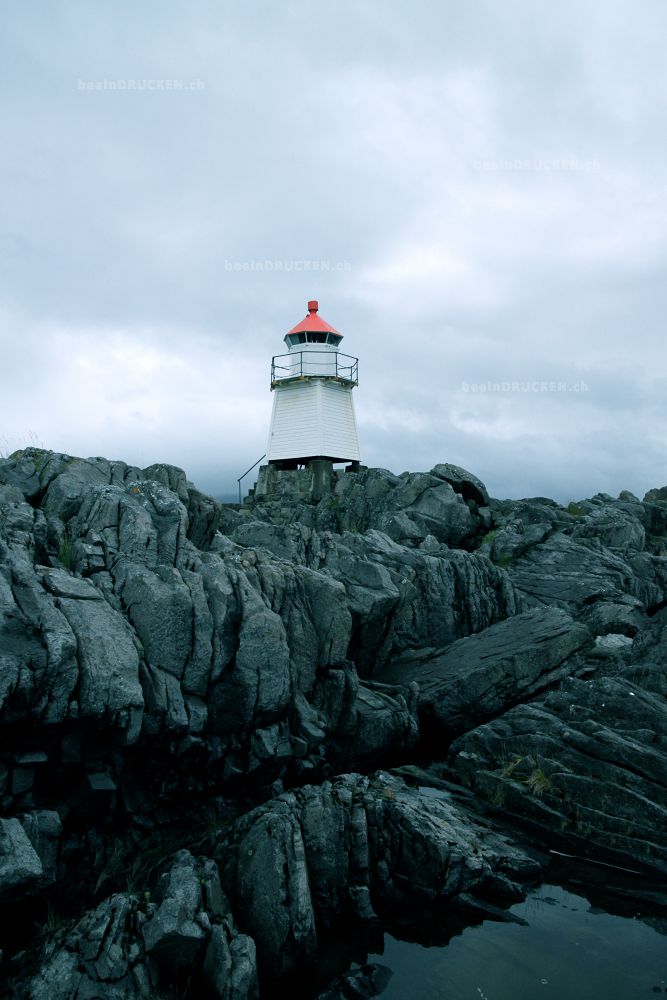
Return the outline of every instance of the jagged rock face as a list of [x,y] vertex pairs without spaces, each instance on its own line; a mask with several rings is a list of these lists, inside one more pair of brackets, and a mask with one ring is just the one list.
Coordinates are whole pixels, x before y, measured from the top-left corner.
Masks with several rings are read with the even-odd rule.
[[[216,551],[201,552],[186,538],[191,524],[180,496],[161,483],[143,479],[138,471],[99,461],[62,463],[65,471],[53,475],[54,461],[48,461],[38,484],[26,458],[20,465],[32,497],[45,489],[43,504],[50,514],[42,533],[68,539],[58,550],[76,573],[35,564],[34,537],[45,516],[12,493],[2,507],[0,598],[3,609],[3,720],[42,719],[50,723],[74,718],[95,720],[121,731],[126,742],[135,742],[142,731],[242,733],[284,717],[297,691],[308,692],[314,684],[316,669],[344,661],[352,628],[343,588],[327,575],[240,549],[218,536]],[[187,492],[174,471],[162,471],[182,497]],[[11,468],[11,480],[22,481]],[[69,518],[65,532],[61,516]]]
[[[459,467],[442,464],[425,473],[394,475],[381,469],[333,476],[334,492],[314,503],[302,473],[282,473],[271,496],[260,493],[242,510],[231,510],[198,492],[179,469],[159,464],[142,471],[117,462],[29,451],[0,462],[0,891],[6,902],[69,891],[77,871],[111,889],[101,876],[122,825],[132,845],[148,830],[160,839],[185,812],[194,825],[225,798],[248,811],[219,834],[214,851],[228,898],[223,893],[213,861],[177,852],[150,898],[117,893],[99,904],[47,949],[30,987],[33,998],[100,996],[131,1000],[165,988],[234,1000],[257,996],[256,963],[266,984],[315,962],[322,937],[340,919],[372,925],[383,907],[435,902],[480,907],[487,897],[517,898],[519,881],[537,876],[536,864],[470,815],[493,809],[498,824],[527,827],[541,845],[557,843],[575,853],[604,852],[614,863],[665,872],[665,604],[667,587],[667,505],[660,490],[639,499],[601,495],[564,508],[550,500],[493,501],[480,481]],[[412,791],[387,773],[332,775],[408,762],[413,751],[444,756],[453,738],[447,776],[470,789],[460,801]],[[358,988],[373,988],[371,972]]]
[[458,466],[447,463],[440,463],[431,470],[431,474],[448,482],[457,493],[463,496],[464,500],[470,500],[479,507],[488,507],[490,500],[487,490],[483,482],[466,470]]
[[116,894],[85,915],[66,936],[62,945],[29,984],[27,995],[32,1000],[78,1000],[83,997],[102,997],[106,1000],[143,1000],[158,995],[163,982],[170,983],[175,974],[182,973],[187,978],[198,974],[200,988],[219,1000],[254,1000],[258,995],[254,942],[235,929],[227,901],[221,888],[217,867],[211,860],[197,862],[188,851],[180,851],[169,870],[162,876],[157,901],[140,901],[132,895]]
[[316,960],[319,933],[341,916],[367,923],[377,921],[376,909],[390,903],[418,907],[425,902],[444,904],[464,895],[491,894],[508,900],[522,897],[515,880],[524,881],[537,877],[540,866],[522,851],[468,818],[447,794],[437,799],[408,788],[401,780],[381,772],[369,777],[350,775],[285,794],[245,815],[218,843],[216,856],[237,917],[256,942],[260,973],[285,974]]
[[667,550],[664,539],[667,528],[667,506],[639,502],[635,498],[615,501],[603,494],[561,509],[551,501],[492,501],[495,529],[483,539],[480,549],[505,569],[528,605],[554,605],[573,611],[597,600],[620,601],[630,595],[645,607],[661,602],[667,580]]
[[39,886],[43,876],[43,867],[40,859],[18,818],[0,819],[0,902],[6,902],[16,898],[26,892],[35,891]]
[[[258,518],[284,525],[293,523],[294,505],[302,505],[299,520],[308,527],[340,533],[347,531],[360,532],[376,529],[385,532],[398,543],[416,544],[431,536],[441,543],[459,545],[474,536],[486,518],[477,512],[477,505],[472,498],[468,504],[461,493],[468,485],[472,493],[468,494],[485,500],[483,484],[457,467],[437,466],[429,473],[404,473],[400,477],[381,469],[367,469],[355,474],[335,473],[334,489],[317,503],[308,503],[307,481],[301,473],[282,472],[272,481],[270,494],[265,491],[261,475],[253,500],[253,510]],[[457,471],[453,488],[446,474],[448,469]]]
[[594,849],[595,857],[632,868],[647,869],[664,877],[667,872],[667,724],[666,697],[667,627],[663,622],[640,642],[636,651],[626,644],[619,646],[607,674],[596,673],[590,678],[567,678],[558,688],[541,699],[514,708],[456,740],[451,749],[450,766],[458,778],[496,805],[507,821],[529,825],[544,843],[553,843],[586,856]]
[[[228,738],[269,731],[269,757],[283,744],[301,754],[288,722],[298,695],[312,695],[318,670],[343,665],[351,651],[361,672],[368,676],[403,649],[450,641],[517,611],[515,593],[504,574],[483,557],[450,551],[433,540],[423,551],[404,547],[377,530],[340,536],[257,525],[261,548],[252,542],[252,524],[236,531],[234,543],[214,530],[222,509],[190,487],[182,471],[159,465],[142,472],[122,464],[32,452],[0,464],[3,479],[0,596],[3,603],[4,696],[0,716],[5,723],[85,721],[111,729],[127,745],[158,734],[209,734]],[[394,477],[390,509],[426,509],[425,495],[456,509],[467,522],[471,510],[441,477]],[[415,726],[402,696],[385,717],[392,722],[383,739],[388,745],[401,730],[410,744]],[[367,720],[374,733],[360,739],[358,745],[376,749],[383,741],[376,713],[363,708],[380,697],[364,688],[356,721]],[[383,473],[363,501],[372,502],[389,480]],[[335,736],[326,720],[321,720],[321,732]],[[347,477],[357,499],[359,483]],[[301,558],[285,559],[302,546]]]
[[463,636],[480,630],[521,610],[522,603],[506,574],[483,556],[445,547],[434,542],[419,548],[400,545],[383,532],[371,529],[362,534],[322,532],[299,524],[277,525],[250,520],[233,531],[233,540],[243,546],[255,545],[330,576],[342,584],[352,623],[350,652],[362,676],[371,676],[404,650],[443,645]]
[[591,635],[586,627],[573,621],[572,617],[559,609],[549,608],[530,611],[513,617],[471,636],[458,640],[441,651],[425,651],[397,658],[383,675],[383,679],[397,683],[418,682],[420,718],[429,733],[444,746],[451,739],[498,715],[513,705],[527,700],[582,666],[582,659],[573,655],[590,643]]

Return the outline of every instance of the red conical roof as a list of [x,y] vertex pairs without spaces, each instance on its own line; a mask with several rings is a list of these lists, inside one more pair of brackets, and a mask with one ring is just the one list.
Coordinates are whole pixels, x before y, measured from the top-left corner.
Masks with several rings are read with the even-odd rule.
[[300,322],[289,331],[287,335],[296,333],[307,332],[317,332],[332,333],[342,337],[344,335],[341,334],[318,315],[318,300],[312,300],[308,302],[308,315]]

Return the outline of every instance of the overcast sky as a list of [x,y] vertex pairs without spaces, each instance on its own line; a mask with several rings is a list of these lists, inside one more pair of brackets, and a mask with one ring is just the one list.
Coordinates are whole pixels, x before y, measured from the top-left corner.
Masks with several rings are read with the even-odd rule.
[[496,496],[546,495],[565,500],[628,488],[638,494],[667,482],[665,455],[667,258],[667,6],[663,0],[523,0],[338,0],[334,2],[121,0],[0,0],[0,65],[3,127],[0,149],[0,453],[32,443],[77,455],[104,455],[144,466],[160,460],[181,466],[202,489],[218,494],[234,492],[236,477],[265,451],[271,407],[270,359],[284,350],[283,335],[305,315],[308,298],[319,298],[321,315],[345,335],[341,349],[360,358],[360,383],[355,393],[363,462],[401,472],[453,461],[476,473]]

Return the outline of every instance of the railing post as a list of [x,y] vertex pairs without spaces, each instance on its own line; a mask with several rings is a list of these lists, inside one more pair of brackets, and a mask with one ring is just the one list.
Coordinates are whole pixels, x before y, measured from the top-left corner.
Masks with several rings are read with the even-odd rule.
[[241,483],[242,479],[252,471],[266,456],[264,453],[249,469],[240,476],[237,480],[239,495],[239,505],[242,506],[241,489]]

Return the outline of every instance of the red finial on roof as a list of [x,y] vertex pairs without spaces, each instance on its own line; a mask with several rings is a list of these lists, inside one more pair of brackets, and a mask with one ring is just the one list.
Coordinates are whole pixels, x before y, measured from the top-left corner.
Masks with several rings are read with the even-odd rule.
[[317,300],[310,300],[308,303],[308,314],[303,320],[290,330],[288,334],[304,332],[319,332],[332,333],[342,337],[340,333],[318,315],[318,310],[319,306]]

